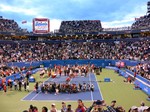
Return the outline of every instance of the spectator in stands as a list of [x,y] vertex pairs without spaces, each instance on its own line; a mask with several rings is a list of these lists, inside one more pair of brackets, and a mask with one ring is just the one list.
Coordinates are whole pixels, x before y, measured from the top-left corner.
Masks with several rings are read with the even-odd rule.
[[86,108],[83,103],[81,99],[78,99],[78,106],[75,111],[76,112],[86,112]]
[[129,112],[138,112],[138,107],[136,106],[132,106],[129,110]]
[[[0,43],[0,49],[1,49],[6,52],[1,54],[0,52],[0,57],[1,61],[5,64],[11,62],[29,62],[45,60],[53,60],[58,59],[62,60],[73,59],[104,59],[123,60],[121,59],[130,60],[135,60],[146,61],[150,60],[149,46],[150,42],[150,41],[144,40],[141,41],[136,41],[132,42],[128,41],[110,42],[109,43],[105,42],[79,42],[81,43],[75,42],[71,42],[73,43],[68,42],[55,44],[53,43],[44,43],[26,44],[22,44],[16,43],[10,44]],[[1,78],[11,75],[15,73],[22,72],[28,68],[23,68],[13,67],[15,66],[6,69],[7,66],[3,66],[0,70],[0,74]],[[150,65],[148,64],[141,64],[143,65],[138,65],[136,73],[140,74],[144,77],[148,79],[150,79]],[[29,78],[29,75],[27,75],[27,78]],[[28,71],[27,74],[29,73]]]
[[0,18],[0,31],[3,32],[24,32],[22,31],[27,32],[25,31],[18,26],[20,25],[16,24],[18,23],[13,20],[8,19]]
[[146,106],[144,110],[142,111],[145,112],[150,112],[150,107]]
[[[13,48],[13,47],[9,45],[4,48],[7,52],[11,52],[2,55],[4,56],[3,60],[5,62],[10,62],[14,61],[17,62],[36,61],[54,59],[105,59],[119,59],[138,60],[149,60],[148,53],[149,52],[146,53],[144,52],[149,50],[148,49],[149,42],[147,41],[141,41],[143,42],[137,41],[139,42],[131,42],[107,43],[97,43],[93,44],[92,42],[79,43],[75,43],[69,44],[71,43],[52,44],[46,44],[24,45],[19,46],[19,49],[18,46],[16,51],[15,49],[16,52],[19,51],[21,52],[18,54],[10,53],[12,52],[13,52],[16,47]],[[134,54],[133,56],[132,52],[130,51],[134,51]],[[32,49],[31,51],[27,48],[31,48]],[[11,57],[8,55],[9,54],[11,55]],[[24,55],[21,57],[19,56]],[[3,47],[5,46],[4,44]],[[144,50],[141,49],[146,49]],[[138,54],[140,53],[141,55]]]
[[150,28],[150,21],[149,23],[150,19],[150,14],[147,15],[139,17],[141,18],[136,18],[135,24],[134,22],[132,25],[132,29],[143,29]]
[[147,106],[145,106],[145,104],[142,100],[141,105],[142,106],[138,107],[138,112],[143,112],[145,108],[146,110]]
[[73,112],[72,108],[70,104],[69,105],[68,103],[66,112]]
[[137,74],[142,76],[143,77],[144,77],[150,80],[150,63],[142,63],[144,64],[140,63],[136,66],[132,67],[131,66],[131,70],[134,72],[135,70]]
[[91,111],[94,112],[105,112],[105,110],[103,108],[103,101],[97,100],[96,103],[95,101],[93,107],[95,108]]
[[60,31],[58,32],[67,33],[73,33],[88,32],[98,32],[102,31],[101,23],[100,20],[81,20],[77,21],[76,20],[72,21],[62,21],[60,28]]
[[125,109],[121,106],[117,106],[116,111],[117,112],[125,112]]
[[[78,102],[78,106],[75,111],[76,112],[125,112],[125,109],[121,106],[117,106],[116,108],[116,100],[114,100],[112,101],[110,106],[107,106],[107,105],[103,99],[102,101],[100,100],[94,101],[92,105],[93,106],[91,106],[88,108],[85,107],[81,99],[79,99]],[[129,112],[148,112],[150,111],[150,107],[149,106],[145,106],[145,104],[142,100],[141,105],[141,107],[133,106],[129,109]],[[72,109],[70,104],[67,105],[67,107],[66,109],[66,105],[63,105],[66,103],[62,102],[62,107],[61,112],[73,112],[73,109]],[[30,105],[29,112],[38,112],[38,108],[35,106]],[[58,112],[54,103],[52,103],[51,108],[49,112]],[[43,106],[45,107],[42,107],[42,112],[48,112],[48,111],[47,107]],[[107,108],[104,108],[105,107]]]
[[48,112],[48,108],[44,106],[43,108],[42,106],[42,112]]
[[67,110],[66,103],[64,102],[62,102],[62,105],[61,112],[66,112]]
[[30,112],[26,110],[25,110],[22,112]]
[[32,112],[33,110],[33,105],[30,105],[29,110],[29,112]]
[[35,106],[34,105],[32,112],[38,112],[38,108]]
[[53,102],[51,106],[50,112],[57,112],[56,106]]
[[114,100],[112,101],[110,106],[115,109],[116,101],[117,100]]

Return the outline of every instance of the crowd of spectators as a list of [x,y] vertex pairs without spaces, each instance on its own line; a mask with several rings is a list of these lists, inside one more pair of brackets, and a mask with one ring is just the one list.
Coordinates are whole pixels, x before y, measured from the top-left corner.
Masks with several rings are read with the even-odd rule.
[[[117,101],[115,100],[112,101],[110,105],[107,105],[105,101],[103,99],[102,101],[100,100],[94,101],[92,105],[89,107],[87,107],[81,99],[78,99],[77,102],[77,107],[73,109],[71,104],[68,104],[67,106],[66,102],[62,102],[61,104],[61,108],[59,111],[56,104],[54,103],[51,104],[50,108],[48,108],[45,106],[42,107],[42,111],[40,112],[125,112],[125,110],[122,106],[118,105],[116,105]],[[150,111],[150,107],[145,105],[146,104],[142,101],[139,107],[135,106],[133,106],[127,111],[130,112],[148,112]],[[30,105],[29,109],[22,111],[25,112],[39,112],[38,108],[36,106]]]
[[4,77],[10,76],[14,74],[23,72],[23,71],[27,69],[24,67],[21,68],[16,66],[11,66],[11,67],[4,64],[0,64],[0,79]]
[[136,18],[136,22],[132,24],[132,29],[141,29],[150,28],[150,14],[147,15],[139,17],[141,18]]
[[18,24],[15,20],[7,19],[6,19],[1,16],[0,19],[0,32],[27,32],[27,30],[23,29],[20,28]]
[[18,68],[16,67],[8,67],[5,65],[0,65],[0,79],[3,77],[11,76],[9,75],[16,73],[14,72],[18,72]]
[[116,59],[137,60],[146,61],[150,60],[150,56],[149,49],[150,51],[149,44],[150,46],[150,41],[144,40],[146,41],[138,41],[130,42],[120,41],[107,43],[105,42],[82,42],[78,43],[70,42],[72,43],[67,42],[59,43],[56,44],[52,43],[45,43],[25,44],[21,44],[17,43],[13,44],[0,44],[0,57],[1,63],[16,62],[28,62],[46,60],[54,60],[61,59],[59,60],[76,59]]
[[72,21],[63,21],[61,22],[60,31],[58,32],[67,33],[76,33],[91,32],[98,32],[102,31],[102,28],[100,20],[76,20]]
[[150,63],[140,63],[136,66],[131,67],[131,70],[136,74],[141,75],[141,76],[146,78],[150,80]]
[[18,30],[19,28],[18,24],[16,24],[18,23],[13,20],[7,19],[5,19],[1,18],[0,21],[0,31],[7,32],[13,32]]

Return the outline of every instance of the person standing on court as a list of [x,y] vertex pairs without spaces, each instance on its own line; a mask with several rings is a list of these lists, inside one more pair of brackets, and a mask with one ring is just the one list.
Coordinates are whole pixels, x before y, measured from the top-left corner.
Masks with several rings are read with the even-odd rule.
[[7,90],[7,87],[5,82],[3,85],[4,94],[6,94]]
[[25,92],[27,88],[27,83],[28,82],[24,81],[24,88]]
[[38,82],[36,82],[35,86],[35,90],[37,94],[38,92],[38,84],[39,86]]
[[29,81],[27,79],[26,83],[27,87],[27,91],[29,92]]
[[19,82],[19,91],[21,91],[22,83],[20,79]]
[[13,82],[14,86],[14,90],[18,90],[17,85],[17,80],[14,80],[14,84]]

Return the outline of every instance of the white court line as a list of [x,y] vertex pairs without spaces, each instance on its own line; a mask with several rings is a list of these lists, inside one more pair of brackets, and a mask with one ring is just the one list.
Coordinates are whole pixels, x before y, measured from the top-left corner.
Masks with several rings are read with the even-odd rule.
[[[31,101],[37,97],[41,92],[41,91],[33,97],[30,101]],[[45,81],[43,82],[45,82],[49,80],[51,78],[49,78]],[[55,78],[51,80],[52,81],[54,81]]]
[[[34,90],[32,91],[26,95],[21,99],[21,101],[25,101],[23,100],[29,95],[34,92]],[[40,69],[40,68],[39,67],[39,69]],[[37,70],[37,72],[38,72],[38,71]]]
[[30,101],[31,101],[38,96],[41,92],[41,91],[35,95]]
[[97,81],[97,78],[94,73],[94,76],[96,80],[96,82],[98,86],[100,95],[101,95],[102,100],[103,100],[103,96],[99,85]]
[[[34,100],[41,92],[41,91],[33,97],[30,101],[40,101],[38,100]],[[45,82],[49,80],[49,78],[45,81],[43,82]],[[56,80],[55,79],[55,78],[51,80],[52,81]],[[69,83],[73,80],[71,79]]]
[[29,95],[35,91],[32,91],[29,93],[21,99],[21,101],[25,101],[23,100]]
[[[20,100],[23,101],[32,101],[35,97],[36,96],[37,97],[40,92],[34,96],[31,100],[24,100],[27,96],[36,91],[33,91],[35,90],[32,91]],[[48,81],[51,77],[49,78],[45,81],[44,82]],[[55,78],[51,80],[52,82]]]
[[[77,100],[32,100],[32,102],[64,102],[62,101],[69,102],[77,102]],[[91,100],[82,100],[85,102],[91,102]],[[25,101],[31,101],[29,100],[22,100]]]
[[[91,90],[91,99],[93,102],[93,92]],[[91,85],[91,79],[90,75],[92,74],[89,74],[89,75],[90,87]]]

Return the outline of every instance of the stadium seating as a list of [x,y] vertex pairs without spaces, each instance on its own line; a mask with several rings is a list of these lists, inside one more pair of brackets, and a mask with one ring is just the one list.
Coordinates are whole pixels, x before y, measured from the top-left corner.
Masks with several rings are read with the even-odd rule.
[[56,59],[61,60],[74,59],[108,59],[119,60],[123,59],[130,60],[134,60],[139,61],[137,60],[145,61],[149,60],[149,50],[148,46],[150,43],[150,41],[144,41],[126,42],[120,41],[119,43],[109,42],[111,43],[103,42],[96,42],[93,44],[92,42],[68,43],[56,43],[58,44],[51,43],[47,43],[23,44],[3,44],[5,43],[0,44],[2,62],[6,63],[11,62],[29,62],[33,61],[50,60]]
[[132,29],[143,29],[150,28],[150,14],[143,16],[139,18],[136,18],[136,22],[132,24]]
[[0,19],[0,32],[23,32],[23,29],[21,29],[16,21],[10,19],[6,19],[2,17]]
[[79,33],[88,32],[86,33],[91,32],[98,32],[102,31],[101,23],[100,20],[78,20],[80,21],[75,20],[73,21],[62,21],[61,24],[60,28],[60,32],[65,33]]

